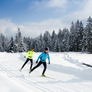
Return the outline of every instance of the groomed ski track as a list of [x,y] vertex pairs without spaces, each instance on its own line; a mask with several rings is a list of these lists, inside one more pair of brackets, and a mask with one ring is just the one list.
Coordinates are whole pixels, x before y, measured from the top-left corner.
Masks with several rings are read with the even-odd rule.
[[[7,53],[3,52],[5,53],[0,53],[1,58],[0,59],[0,73],[2,73],[6,75],[7,76],[5,78],[9,79],[11,83],[11,81],[15,84],[16,84],[20,87],[21,85],[21,88],[25,89],[24,92],[92,92],[92,69],[82,65],[80,61],[79,63],[79,60],[72,58],[72,54],[70,58],[70,53],[50,53],[51,63],[51,64],[46,66],[48,66],[46,73],[46,74],[48,77],[52,77],[53,79],[41,77],[40,76],[42,72],[43,68],[43,66],[41,66],[37,69],[34,71],[29,75],[29,72],[30,62],[26,65],[22,71],[21,73],[19,70],[25,61],[27,59],[23,58],[25,54],[26,53]],[[34,66],[36,65],[35,62],[37,58],[40,54],[41,53],[35,53],[34,58]],[[13,91],[8,91],[11,92]],[[19,92],[18,90],[17,92]]]

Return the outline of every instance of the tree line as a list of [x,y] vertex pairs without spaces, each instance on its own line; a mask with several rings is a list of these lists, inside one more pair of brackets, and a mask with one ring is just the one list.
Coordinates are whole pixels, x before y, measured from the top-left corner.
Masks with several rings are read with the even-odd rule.
[[15,38],[13,37],[10,38],[10,40],[1,33],[0,36],[0,52],[5,52],[3,51],[10,52],[22,52],[27,51],[32,49],[30,48],[34,48],[36,52],[39,52],[44,51],[45,46],[46,47],[48,47],[50,51],[55,52],[67,52],[71,51],[76,52],[88,52],[92,53],[92,19],[90,16],[87,20],[87,23],[85,27],[84,26],[82,22],[82,21],[77,20],[75,23],[73,21],[71,24],[70,30],[69,30],[66,28],[62,29],[64,30],[59,29],[58,34],[55,33],[55,31],[54,29],[51,35],[49,32],[50,31],[46,31],[43,35],[41,34],[37,37],[36,38],[26,37],[22,37],[22,35],[20,30],[18,27],[18,31],[16,35],[15,34]]

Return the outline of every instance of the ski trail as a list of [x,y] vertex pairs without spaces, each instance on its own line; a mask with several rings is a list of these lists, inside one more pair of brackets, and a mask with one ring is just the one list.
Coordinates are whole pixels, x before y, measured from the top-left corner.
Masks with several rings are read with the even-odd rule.
[[[41,85],[36,84],[33,82],[23,77],[23,75],[19,75],[18,73],[14,73],[12,69],[12,72],[10,67],[8,67],[6,68],[2,66],[4,65],[0,64],[0,66],[1,70],[2,70],[6,73],[8,77],[11,76],[15,76],[12,78],[15,79],[21,80],[21,81],[26,83],[33,87],[38,89],[39,90],[43,92],[53,92],[53,91]],[[8,68],[8,70],[6,69]],[[11,78],[13,77],[9,77]],[[16,78],[16,76],[17,76],[17,77]]]
[[[8,55],[10,54],[6,54],[4,55],[7,56],[5,61],[5,59],[0,62],[0,72],[1,72],[7,75],[7,79],[8,78],[13,81],[24,87],[30,91],[26,91],[29,92],[38,92],[36,91],[41,92],[91,92],[92,86],[91,87],[92,83],[92,69],[86,68],[82,67],[84,66],[79,65],[78,66],[79,62],[73,59],[68,57],[69,56],[62,56],[64,55],[63,53],[61,58],[61,54],[59,55],[57,54],[53,55],[52,53],[52,56],[56,56],[56,58],[59,58],[60,56],[59,63],[54,61],[54,63],[52,63],[49,65],[47,67],[46,75],[50,77],[50,76],[56,79],[44,78],[45,77],[40,77],[40,73],[41,74],[43,70],[43,66],[41,66],[36,70],[31,73],[30,76],[28,75],[29,69],[30,64],[27,64],[22,71],[21,73],[19,70],[21,66],[22,66],[25,61],[25,59],[21,57],[23,56],[23,55],[19,53],[17,54],[11,54],[10,53],[11,57],[15,58],[16,59],[7,58],[9,57]],[[65,66],[65,64],[62,64],[62,61],[60,63],[60,59],[61,61],[63,58],[63,62],[65,61],[66,64],[72,63],[68,66]],[[78,67],[72,67],[71,65],[74,65]],[[88,90],[90,91],[87,91]]]
[[[20,73],[18,70],[15,70],[15,69],[13,70],[12,67],[9,66],[10,65],[5,62],[4,64],[0,64],[0,68],[1,68],[1,70],[3,70],[6,73],[9,78],[11,78],[12,80],[20,80],[25,83],[32,86],[31,87],[37,88],[37,90],[40,90],[40,92],[42,91],[42,92],[55,92],[55,90],[53,90],[53,88],[49,89],[49,88],[44,87],[42,84],[38,83],[37,84],[34,81],[31,81],[31,76],[30,77],[28,76],[28,77],[26,76],[27,78],[25,78],[25,75]],[[66,92],[65,88],[59,87],[61,89],[63,90],[63,92]],[[48,79],[48,81],[52,79]],[[41,78],[41,79],[44,79],[44,78]],[[34,77],[33,75],[32,77]],[[3,66],[3,65],[5,65]],[[28,79],[28,78],[30,78]],[[9,62],[8,62],[9,63]],[[4,67],[5,66],[5,67]],[[35,79],[35,78],[34,78]],[[44,83],[44,82],[43,82]],[[53,82],[52,82],[53,83]],[[57,86],[58,87],[58,86]]]

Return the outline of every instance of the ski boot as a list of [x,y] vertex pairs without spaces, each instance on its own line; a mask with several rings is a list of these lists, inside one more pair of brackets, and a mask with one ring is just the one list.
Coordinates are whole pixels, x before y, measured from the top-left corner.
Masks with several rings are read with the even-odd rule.
[[43,77],[47,77],[43,74],[42,75]]

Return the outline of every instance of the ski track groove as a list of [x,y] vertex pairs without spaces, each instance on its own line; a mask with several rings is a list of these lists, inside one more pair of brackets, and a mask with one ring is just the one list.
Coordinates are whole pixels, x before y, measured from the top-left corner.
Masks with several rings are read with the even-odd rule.
[[[16,71],[16,70],[13,70],[8,66],[7,65],[4,65],[7,66],[8,69],[6,69],[5,67],[3,67],[2,63],[0,66],[2,67],[1,69],[6,73],[9,78],[12,78],[12,76],[17,79],[22,81],[22,82],[24,82],[30,85],[35,88],[35,87],[38,88],[38,90],[40,89],[40,90],[42,90],[42,92],[55,92],[55,90],[52,90],[52,89],[48,89],[41,85],[37,84],[34,83],[34,82],[31,81],[30,80],[25,78],[25,76],[22,74],[22,75],[20,75],[11,71]],[[55,88],[56,86],[59,88],[62,89],[63,92],[67,92],[67,89],[65,87],[59,86],[59,85],[57,86],[57,85],[55,85]],[[8,69],[10,69],[9,71]],[[40,88],[39,86],[41,86]],[[30,76],[27,76],[30,77]],[[21,78],[21,77],[23,77]],[[18,70],[17,71],[18,71]],[[59,91],[58,92],[59,92]]]
[[[18,74],[11,71],[6,69],[1,63],[0,66],[1,70],[2,69],[1,72],[3,70],[7,75],[10,79],[13,75],[15,79],[16,78],[17,79],[18,78],[20,80],[23,82],[24,82],[30,85],[35,88],[35,87],[39,89],[38,90],[40,89],[41,90],[44,92],[55,92],[52,90],[48,89],[45,87],[41,85],[37,84],[36,84],[33,82],[24,78],[20,78],[22,77],[18,75]],[[8,69],[11,68],[7,66]],[[19,76],[17,78],[15,76]],[[2,67],[3,68],[1,68],[1,67]],[[15,71],[16,71],[16,70],[15,69]],[[9,75],[10,75],[10,76],[9,77]],[[22,74],[22,76],[23,76],[23,75]],[[40,86],[42,87],[39,87]]]
[[[31,80],[32,79],[31,76],[26,76],[28,75],[23,74],[23,71],[22,73],[19,71],[15,69],[17,68],[14,68],[20,65],[18,64],[22,64],[18,61],[17,60],[16,65],[14,65],[15,63],[15,62],[14,60],[11,64],[11,60],[7,60],[9,61],[2,61],[0,64],[0,71],[1,71],[7,75],[10,79],[16,82],[16,80],[18,80],[24,83],[25,83],[30,86],[34,88],[38,88],[36,89],[40,92],[62,92],[59,90],[62,90],[64,92],[83,92],[81,88],[84,88],[85,90],[85,92],[86,92],[86,91],[91,89],[91,86],[89,89],[89,85],[87,88],[86,86],[88,85],[84,84],[84,85],[79,82],[78,85],[74,84],[68,86],[70,87],[67,89],[66,90],[66,86],[62,84],[58,85],[57,85],[54,83],[53,83],[53,81],[50,82],[52,83],[54,84],[51,84],[54,85],[56,87],[58,87],[58,91],[57,91],[52,88],[46,88],[46,86],[43,86],[41,82],[41,84],[37,83],[36,82]],[[81,68],[85,69],[86,68],[84,66],[80,65],[81,63],[78,62],[78,61],[71,58],[67,56],[65,56],[66,61],[72,63],[73,64],[77,64],[79,65],[75,65]],[[90,73],[86,73],[86,69],[85,72],[85,74],[88,74]],[[48,82],[50,81],[48,80],[51,80],[51,79],[48,79],[47,83]],[[75,85],[73,88],[71,87],[74,85]],[[11,65],[16,66],[14,67],[11,67],[13,66]],[[50,69],[48,70],[53,70],[51,69]],[[75,88],[78,87],[78,89]],[[56,72],[55,70],[54,72]],[[34,77],[33,75],[32,77]],[[34,79],[36,79],[35,77]],[[70,61],[71,59],[71,62]]]

